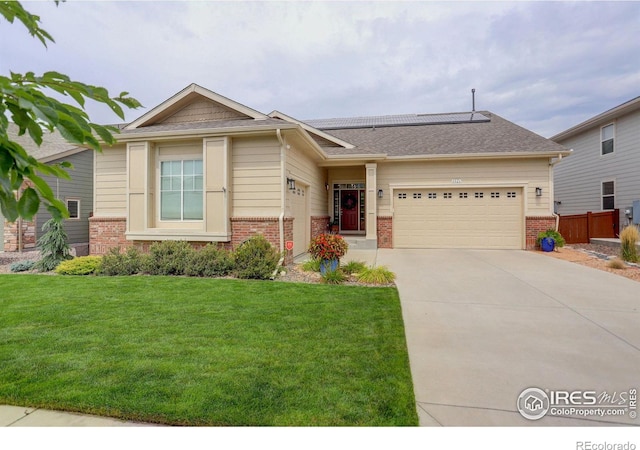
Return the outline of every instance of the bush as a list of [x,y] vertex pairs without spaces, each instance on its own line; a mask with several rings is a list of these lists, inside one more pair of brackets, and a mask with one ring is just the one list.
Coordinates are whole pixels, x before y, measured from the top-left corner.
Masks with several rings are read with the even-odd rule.
[[219,249],[216,245],[208,244],[200,250],[193,252],[186,266],[184,273],[189,276],[208,277],[225,276],[231,273],[234,267],[233,259],[230,253],[223,249]]
[[392,283],[395,279],[395,274],[389,270],[386,266],[380,266],[374,267],[367,268],[362,272],[358,276],[358,281],[361,282],[371,284],[388,284]]
[[279,252],[271,246],[264,236],[260,235],[256,235],[241,244],[234,253],[236,277],[244,279],[268,279],[276,269],[280,258]]
[[43,258],[36,263],[35,268],[42,272],[46,272],[55,269],[60,262],[72,258],[66,232],[64,230],[62,222],[52,218],[43,225],[42,230],[45,233],[37,240],[37,245]]
[[100,268],[99,274],[110,276],[125,276],[137,274],[142,270],[143,256],[136,247],[128,247],[125,252],[121,252],[120,246],[115,248],[111,248],[108,253],[103,256]]
[[144,260],[143,269],[144,272],[152,275],[183,275],[189,261],[194,251],[193,247],[187,241],[176,241],[166,240],[168,241],[154,242],[150,247],[148,257]]
[[303,271],[308,272],[318,272],[320,271],[320,267],[321,259],[312,258],[302,263],[301,268]]
[[610,259],[607,263],[607,267],[620,270],[626,268],[626,264],[622,260],[618,258]]
[[21,261],[15,262],[10,265],[10,270],[15,273],[20,272],[28,271],[33,269],[36,263],[36,261],[30,260],[24,260],[26,261]]
[[314,259],[332,260],[339,259],[346,254],[348,248],[348,244],[341,235],[329,234],[321,234],[312,240],[309,246],[308,251]]
[[362,272],[367,269],[366,268],[366,264],[364,262],[360,261],[349,261],[349,262],[345,264],[341,267],[344,272],[348,274],[357,274]]
[[623,260],[634,263],[639,261],[636,244],[640,238],[640,234],[635,226],[631,225],[627,225],[620,234],[621,246],[621,256]]
[[56,273],[63,275],[89,275],[99,272],[100,266],[102,261],[102,257],[96,256],[84,256],[61,262],[55,269]]
[[539,248],[541,245],[541,240],[547,237],[554,239],[555,247],[563,247],[565,244],[565,240],[560,233],[555,230],[550,228],[543,232],[540,232],[537,237],[536,244]]
[[340,284],[345,281],[347,277],[341,269],[331,271],[331,270],[326,271],[325,274],[321,275],[322,281],[327,284]]

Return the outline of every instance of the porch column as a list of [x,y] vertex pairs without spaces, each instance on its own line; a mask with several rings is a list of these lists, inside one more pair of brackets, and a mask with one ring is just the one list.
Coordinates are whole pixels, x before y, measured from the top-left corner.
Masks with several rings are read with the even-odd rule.
[[366,170],[366,177],[365,181],[366,185],[366,240],[377,240],[377,163],[369,163],[365,164]]

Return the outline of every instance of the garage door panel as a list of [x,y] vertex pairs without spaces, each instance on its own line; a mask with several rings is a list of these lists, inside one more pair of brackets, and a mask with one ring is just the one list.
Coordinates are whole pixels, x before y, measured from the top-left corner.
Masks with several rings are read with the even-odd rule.
[[401,248],[522,248],[523,236],[523,209],[521,188],[504,188],[462,189],[417,189],[398,191],[394,193],[394,247]]

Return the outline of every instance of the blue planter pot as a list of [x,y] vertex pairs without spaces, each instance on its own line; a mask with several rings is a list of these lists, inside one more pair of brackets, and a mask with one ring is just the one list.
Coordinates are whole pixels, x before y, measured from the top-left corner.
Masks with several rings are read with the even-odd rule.
[[338,259],[334,259],[332,260],[322,260],[320,264],[320,271],[322,275],[324,275],[328,272],[332,272],[338,269],[339,261]]
[[546,252],[550,252],[554,250],[555,246],[555,240],[552,238],[546,237],[541,240],[541,247],[542,251]]

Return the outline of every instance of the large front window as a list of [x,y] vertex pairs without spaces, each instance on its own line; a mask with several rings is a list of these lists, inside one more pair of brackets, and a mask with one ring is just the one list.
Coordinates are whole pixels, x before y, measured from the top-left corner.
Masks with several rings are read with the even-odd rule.
[[161,161],[161,207],[160,216],[161,220],[203,220],[203,160],[174,160],[174,161]]

